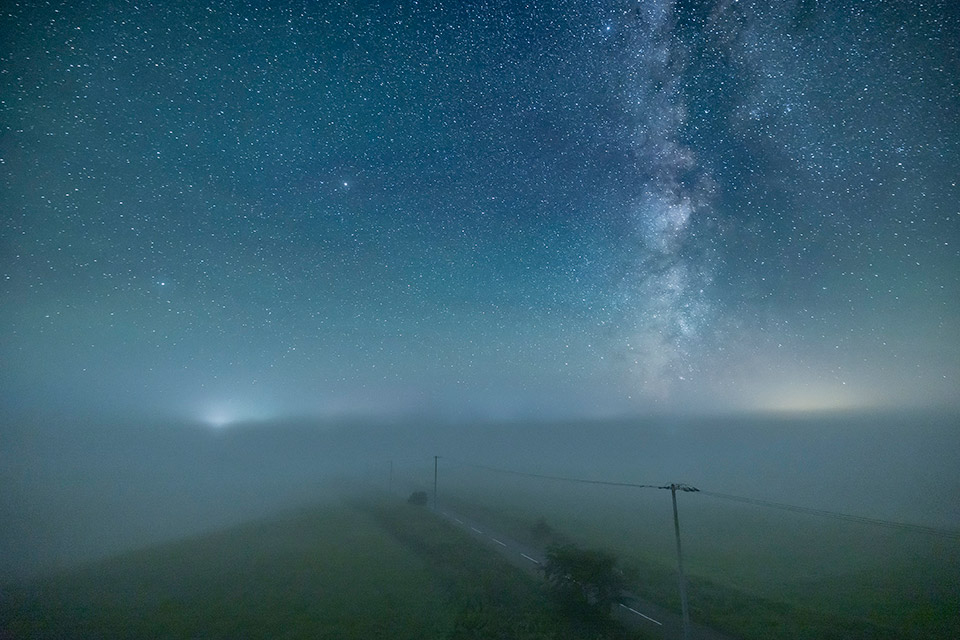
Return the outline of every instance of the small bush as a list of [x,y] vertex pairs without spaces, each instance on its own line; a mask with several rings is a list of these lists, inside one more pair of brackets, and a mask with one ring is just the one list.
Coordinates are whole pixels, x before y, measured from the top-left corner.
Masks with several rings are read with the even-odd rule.
[[421,506],[425,506],[428,502],[428,497],[426,491],[414,491],[410,496],[407,501],[410,504]]
[[552,527],[547,523],[543,517],[540,517],[531,528],[530,532],[534,540],[538,542],[542,542],[545,541],[552,536],[553,532]]

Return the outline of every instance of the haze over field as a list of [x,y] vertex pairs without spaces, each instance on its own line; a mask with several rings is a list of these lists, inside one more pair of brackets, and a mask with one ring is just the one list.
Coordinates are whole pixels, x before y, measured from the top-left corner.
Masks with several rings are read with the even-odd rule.
[[[436,454],[449,497],[505,497],[527,506],[556,500],[558,519],[579,509],[555,485],[512,482],[475,464],[536,474],[633,482],[688,482],[708,491],[949,530],[960,528],[960,19],[956,2],[676,1],[438,2],[167,2],[6,3],[0,25],[0,580],[22,580],[91,558],[212,529],[341,494],[344,478],[383,488],[393,464],[397,492],[430,487]],[[704,496],[684,496],[696,533],[739,519],[743,512]],[[721,576],[724,558],[703,545],[693,561]],[[601,516],[622,494],[585,495]],[[941,548],[923,543],[919,556],[937,559]],[[954,545],[941,566],[960,563]]]
[[[600,505],[629,511],[635,499],[658,498],[602,488],[585,495],[567,483],[522,478],[472,466],[478,465],[537,474],[657,484],[681,481],[712,491],[954,530],[960,528],[960,473],[956,464],[960,450],[955,414],[897,414],[827,415],[803,419],[763,415],[680,419],[664,417],[608,421],[470,423],[462,424],[417,420],[372,423],[331,424],[308,420],[246,424],[223,430],[187,423],[25,422],[3,425],[4,446],[0,450],[0,579],[22,578],[134,547],[214,529],[295,506],[329,500],[359,487],[388,488],[392,463],[395,491],[432,487],[434,455],[440,455],[441,496],[462,499],[482,493],[491,506],[508,507],[516,495],[532,502],[535,513],[558,494],[567,494],[564,510]],[[697,495],[685,509],[711,509],[736,520],[736,504]],[[806,515],[803,526],[830,528],[832,522]],[[788,516],[774,511],[765,515],[778,523]],[[654,512],[669,515],[669,495],[664,503]],[[630,536],[642,541],[642,532],[632,530]],[[920,535],[920,547],[931,541]],[[861,533],[873,536],[871,525]]]

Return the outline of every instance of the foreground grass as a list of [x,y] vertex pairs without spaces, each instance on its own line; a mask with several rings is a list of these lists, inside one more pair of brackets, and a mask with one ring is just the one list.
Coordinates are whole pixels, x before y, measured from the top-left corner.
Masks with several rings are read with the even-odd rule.
[[370,514],[356,508],[330,507],[298,513],[281,519],[258,522],[219,533],[129,554],[46,579],[26,588],[11,589],[4,597],[2,624],[14,638],[377,638],[445,638],[453,623],[437,581],[424,562],[382,529]]
[[210,638],[451,639],[509,638],[519,640],[572,640],[585,637],[598,640],[622,640],[638,637],[608,622],[570,617],[557,608],[541,582],[525,574],[427,510],[390,499],[369,497],[349,503],[302,511],[213,534],[124,555],[53,576],[26,586],[5,588],[0,599],[0,638]]

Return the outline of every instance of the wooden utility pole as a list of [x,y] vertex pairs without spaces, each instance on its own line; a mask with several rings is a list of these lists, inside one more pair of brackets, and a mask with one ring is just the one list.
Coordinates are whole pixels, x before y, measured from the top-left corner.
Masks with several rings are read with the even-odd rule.
[[683,624],[683,640],[690,640],[691,635],[689,611],[685,580],[682,565],[682,555],[676,493],[678,489],[685,491],[697,490],[685,485],[671,484],[670,487],[672,498],[677,553],[678,575],[679,588],[681,597],[681,601]]

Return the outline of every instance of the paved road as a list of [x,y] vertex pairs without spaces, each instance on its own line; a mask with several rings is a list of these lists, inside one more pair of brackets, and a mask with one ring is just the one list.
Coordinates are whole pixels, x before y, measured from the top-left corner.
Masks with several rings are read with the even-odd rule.
[[[443,517],[484,543],[490,545],[513,564],[530,573],[542,577],[541,569],[546,560],[546,550],[525,545],[481,523],[444,508],[440,508],[436,511]],[[642,629],[654,636],[670,640],[682,638],[682,617],[671,611],[627,593],[625,603],[619,606],[615,612],[615,617],[630,627]],[[696,640],[732,640],[731,637],[693,622],[691,630],[691,637]]]

